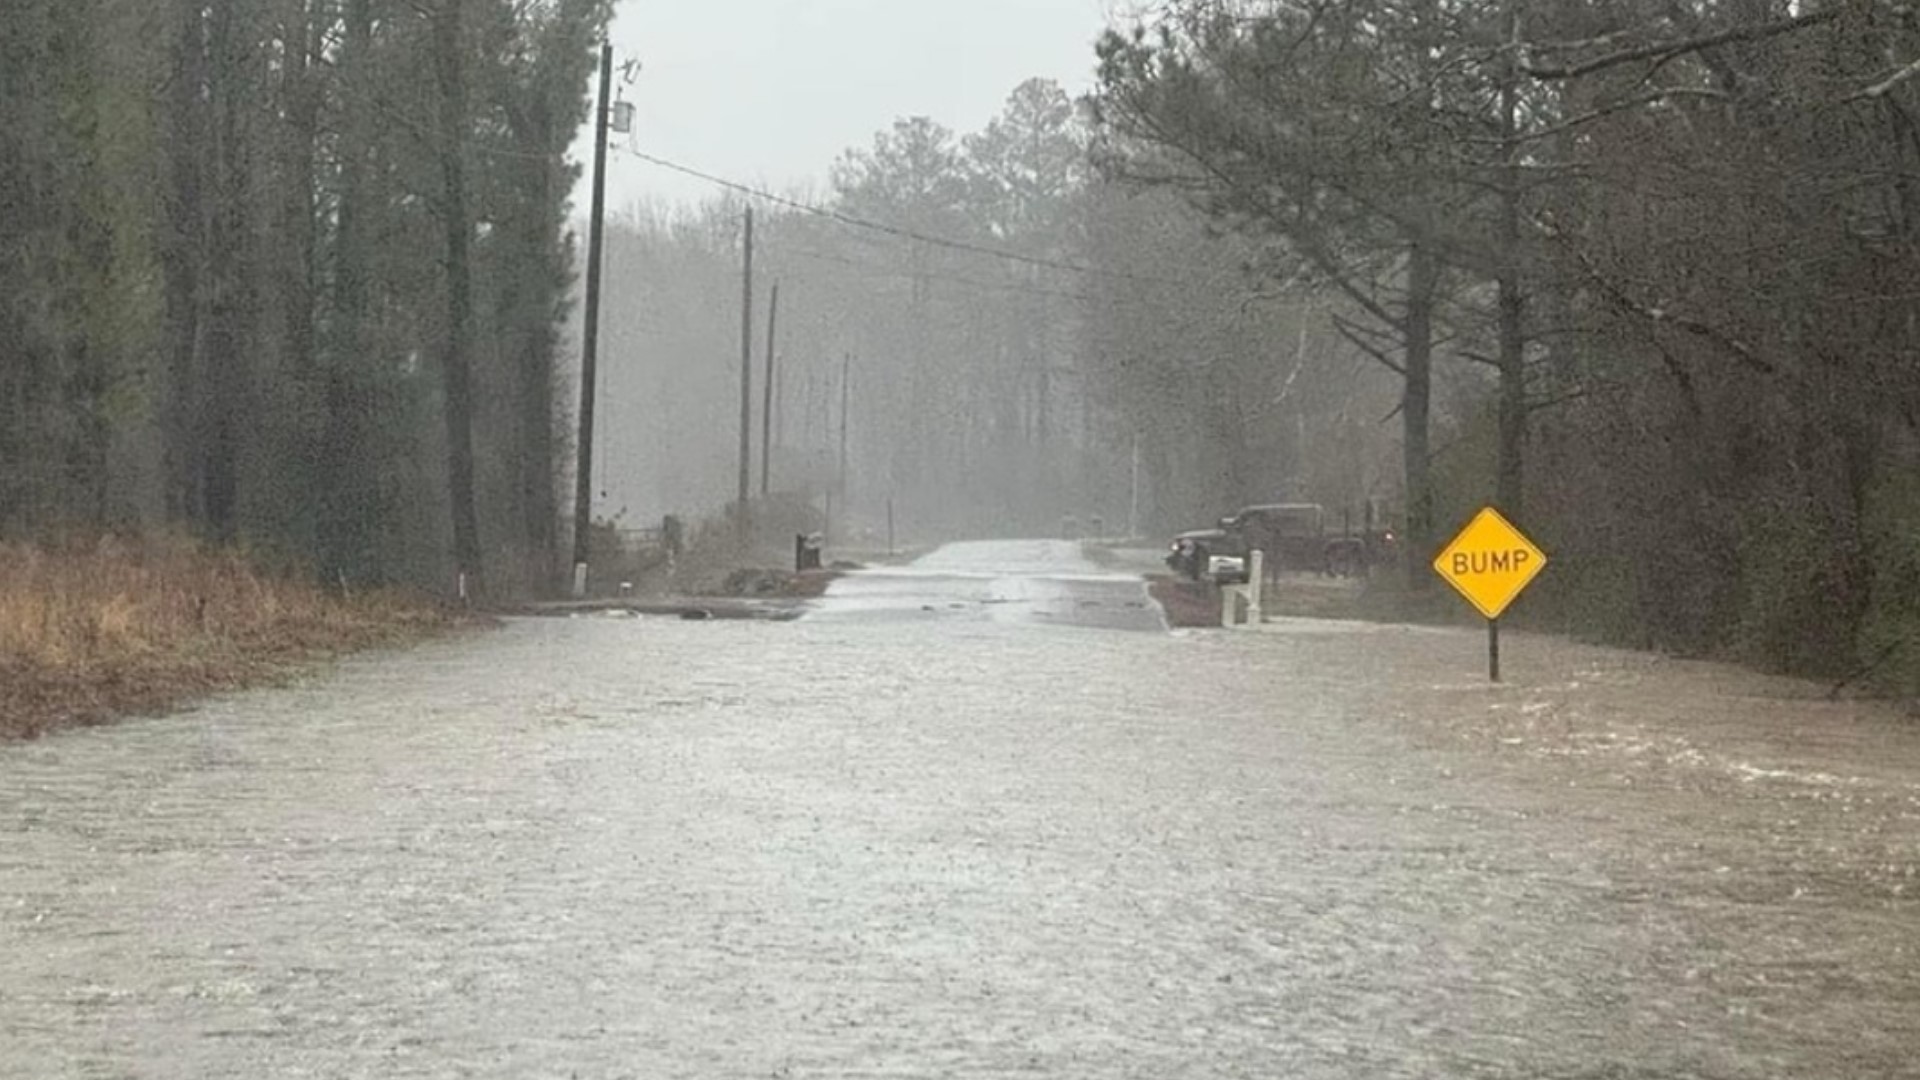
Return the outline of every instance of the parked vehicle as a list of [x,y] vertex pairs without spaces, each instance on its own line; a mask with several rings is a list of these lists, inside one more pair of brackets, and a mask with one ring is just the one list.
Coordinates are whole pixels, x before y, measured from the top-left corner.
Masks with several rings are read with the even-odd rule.
[[[1344,521],[1336,532],[1330,524],[1328,512],[1320,504],[1278,503],[1250,505],[1220,519],[1217,528],[1184,531],[1173,538],[1164,561],[1173,572],[1196,581],[1212,579],[1227,583],[1244,583],[1251,551],[1264,552],[1264,574],[1271,579],[1285,572],[1302,572],[1345,577],[1364,576],[1374,568],[1393,564],[1397,556],[1397,535],[1389,528],[1376,527],[1374,510],[1370,506],[1365,526],[1357,530]],[[1214,564],[1212,560],[1223,557],[1235,560],[1234,564]],[[1210,566],[1227,567],[1211,574]]]
[[1234,554],[1228,550],[1228,533],[1216,528],[1191,530],[1176,535],[1169,544],[1169,552],[1165,557],[1166,565],[1175,573],[1195,581],[1206,580],[1211,560],[1215,555]]
[[1248,505],[1220,520],[1220,527],[1227,534],[1234,553],[1244,557],[1254,549],[1264,552],[1265,575],[1272,578],[1283,572],[1298,571],[1331,573],[1324,508],[1317,504],[1294,503]]
[[1376,567],[1391,565],[1397,557],[1397,537],[1391,529],[1377,526],[1375,508],[1370,506],[1363,526],[1356,530],[1349,519],[1335,525],[1323,506],[1309,503],[1252,504],[1220,519],[1218,531],[1224,536],[1212,546],[1215,552],[1246,557],[1254,549],[1264,552],[1265,573],[1270,579],[1287,572],[1316,573],[1331,576],[1363,576]]

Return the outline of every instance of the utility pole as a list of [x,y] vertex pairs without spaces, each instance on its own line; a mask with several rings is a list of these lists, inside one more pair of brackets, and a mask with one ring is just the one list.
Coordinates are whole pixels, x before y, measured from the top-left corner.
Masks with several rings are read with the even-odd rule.
[[843,355],[841,379],[841,410],[839,434],[838,471],[837,485],[840,497],[841,511],[844,516],[850,505],[848,498],[848,416],[850,397],[850,371],[851,353]]
[[745,214],[741,349],[739,456],[737,496],[740,528],[745,534],[750,490],[750,465],[752,406],[752,340],[753,318],[752,302],[753,280],[753,209],[748,205]]
[[610,106],[612,51],[610,43],[602,43],[589,237],[576,460],[576,478],[572,594],[577,599],[586,593],[592,517],[592,461],[603,234],[606,185],[606,154]]
[[775,401],[775,339],[779,302],[779,284],[777,280],[773,285],[771,291],[763,388],[761,478],[760,493],[764,499],[770,492],[772,435]]
[[815,374],[810,372],[806,375],[804,395],[804,428],[800,436],[810,458],[818,445],[818,437],[816,433],[816,423],[819,417],[817,405],[819,398],[818,387]]
[[780,365],[777,369],[775,383],[775,400],[773,440],[775,444],[784,447],[789,444],[791,433],[788,429],[789,419],[794,410],[793,392],[790,383],[790,373],[788,365]]
[[1042,357],[1037,373],[1036,408],[1036,440],[1043,456],[1049,452],[1048,444],[1051,440],[1051,417],[1050,408],[1052,395],[1051,380],[1051,372],[1046,358]]
[[1139,439],[1137,432],[1132,435],[1130,485],[1130,502],[1128,535],[1130,539],[1140,536],[1139,519],[1139,495],[1140,461]]

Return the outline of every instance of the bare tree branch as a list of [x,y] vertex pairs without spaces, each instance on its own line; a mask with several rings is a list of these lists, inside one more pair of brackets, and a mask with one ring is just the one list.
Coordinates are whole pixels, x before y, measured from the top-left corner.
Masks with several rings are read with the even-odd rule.
[[1861,90],[1844,99],[1843,102],[1849,103],[1865,99],[1881,99],[1902,83],[1920,74],[1920,59],[1916,59],[1903,67],[1884,80]]
[[1527,405],[1527,412],[1532,413],[1545,411],[1556,407],[1592,396],[1595,391],[1589,387],[1583,387],[1549,398],[1531,401]]
[[1829,9],[1757,26],[1749,26],[1673,41],[1666,41],[1615,51],[1581,63],[1550,65],[1521,62],[1521,70],[1537,79],[1550,81],[1572,79],[1643,59],[1663,60],[1722,44],[1762,40],[1836,20],[1840,14],[1839,9]]
[[[1721,101],[1730,100],[1730,95],[1723,91],[1705,88],[1688,88],[1676,87],[1662,89],[1612,103],[1556,124],[1530,131],[1517,136],[1516,141],[1526,143],[1554,137],[1628,110],[1677,98],[1702,98]],[[1495,146],[1502,145],[1502,141],[1494,138],[1476,137],[1465,141],[1473,144]],[[1578,167],[1577,164],[1560,164],[1559,168]]]
[[1392,358],[1379,348],[1359,335],[1343,320],[1335,316],[1334,324],[1337,331],[1350,343],[1367,355],[1404,378],[1407,372],[1404,365]]

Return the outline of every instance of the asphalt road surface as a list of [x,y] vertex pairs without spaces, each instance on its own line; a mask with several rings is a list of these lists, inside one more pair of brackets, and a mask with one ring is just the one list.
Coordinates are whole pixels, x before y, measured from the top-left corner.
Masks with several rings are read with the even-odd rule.
[[0,748],[0,1077],[1582,1077],[1920,1077],[1920,725],[1882,707],[1830,702],[1803,684],[1509,634],[1507,686],[1484,685],[1477,634],[1322,622],[1281,623],[1263,632],[1162,632],[1137,583],[1087,565],[1070,546],[1031,544],[947,548],[908,571],[848,578],[799,623],[590,618],[515,621],[496,633],[346,662],[287,688],[233,695],[183,714]]

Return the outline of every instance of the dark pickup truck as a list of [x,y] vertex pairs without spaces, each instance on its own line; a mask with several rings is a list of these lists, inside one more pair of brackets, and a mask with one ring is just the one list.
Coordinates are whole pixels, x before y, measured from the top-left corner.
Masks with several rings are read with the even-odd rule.
[[1244,559],[1254,550],[1263,551],[1265,574],[1270,578],[1284,572],[1303,572],[1339,576],[1358,576],[1379,565],[1390,563],[1394,557],[1396,538],[1392,530],[1330,531],[1325,509],[1316,503],[1278,503],[1249,505],[1220,520],[1217,528],[1192,530],[1174,537],[1166,563],[1176,572],[1198,581],[1207,576],[1208,562],[1213,555]]
[[1232,542],[1227,531],[1216,528],[1191,530],[1179,534],[1172,538],[1165,561],[1170,570],[1179,575],[1195,581],[1207,580],[1211,557],[1218,555],[1238,555],[1230,550]]

